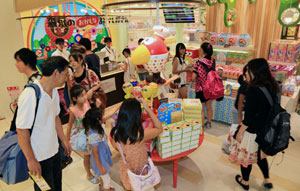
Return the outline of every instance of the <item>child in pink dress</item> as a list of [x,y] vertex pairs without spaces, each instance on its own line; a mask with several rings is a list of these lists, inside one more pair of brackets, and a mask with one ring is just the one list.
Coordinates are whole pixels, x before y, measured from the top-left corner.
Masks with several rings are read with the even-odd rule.
[[75,85],[71,88],[70,95],[71,93],[71,98],[75,105],[70,107],[70,113],[68,126],[67,133],[67,137],[70,141],[70,142],[72,149],[78,151],[84,155],[84,167],[87,174],[87,179],[94,184],[98,184],[99,180],[95,177],[93,175],[90,170],[91,149],[91,145],[87,143],[87,139],[85,134],[83,125],[82,120],[84,118],[85,114],[90,108],[90,107],[86,93],[85,88],[81,85]]

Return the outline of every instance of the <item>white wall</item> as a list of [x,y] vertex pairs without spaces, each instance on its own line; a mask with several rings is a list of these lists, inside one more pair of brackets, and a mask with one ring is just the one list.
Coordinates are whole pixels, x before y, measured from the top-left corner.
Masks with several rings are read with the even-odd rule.
[[11,100],[5,87],[12,86],[19,86],[22,90],[26,80],[25,75],[18,73],[18,72],[15,66],[14,53],[19,49],[24,47],[24,43],[22,35],[21,26],[20,22],[15,19],[20,17],[20,14],[16,13],[14,9],[14,5],[13,0],[0,0],[0,7],[1,8],[0,15],[0,36],[1,40],[0,49],[0,115],[4,116],[8,119],[12,118],[12,113],[9,109],[9,104]]

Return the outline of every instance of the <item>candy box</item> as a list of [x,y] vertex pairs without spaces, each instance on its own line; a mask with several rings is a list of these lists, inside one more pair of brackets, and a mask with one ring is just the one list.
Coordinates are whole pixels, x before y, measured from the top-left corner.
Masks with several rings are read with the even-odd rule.
[[181,153],[181,149],[176,150],[172,151],[172,155],[175,156],[173,155],[177,155]]
[[251,43],[251,38],[249,34],[241,34],[239,38],[239,42],[238,43],[240,47],[246,47],[250,45]]
[[163,126],[163,132],[158,136],[163,137],[167,137],[171,135],[170,132],[169,128],[167,126]]
[[201,133],[201,129],[196,129],[198,130],[194,130],[191,132],[191,136],[197,135],[198,137]]
[[194,144],[198,145],[199,144],[199,140],[192,140],[190,143],[190,145],[196,145]]
[[276,61],[284,62],[286,56],[287,48],[287,44],[286,44],[283,42],[282,42],[278,45],[277,58],[276,56]]
[[172,141],[175,141],[183,139],[182,138],[182,134],[179,135],[173,136],[172,137]]
[[170,142],[171,141],[171,137],[170,136],[168,137],[158,137],[158,141],[160,144]]
[[172,146],[172,151],[178,150],[179,149],[180,151],[181,145],[174,145],[176,146]]
[[173,137],[179,135],[183,134],[182,133],[182,129],[180,125],[181,124],[174,123],[169,125],[168,126],[169,130],[170,129],[171,134]]
[[226,44],[228,44],[228,39],[230,34],[224,33],[218,36],[218,45],[223,46]]
[[194,144],[192,145],[191,143],[190,148],[190,150],[198,148],[198,144]]
[[164,159],[172,156],[172,152],[168,152],[170,153],[164,153],[160,154],[161,158]]
[[219,44],[218,43],[218,36],[221,34],[219,33],[213,33],[210,37],[210,44],[215,45]]
[[181,148],[181,151],[182,153],[190,150],[190,147],[189,146]]
[[190,138],[192,136],[192,132],[190,131],[182,134],[182,139],[186,138]]
[[198,140],[199,140],[199,136],[201,135],[192,135],[191,137],[191,141]]
[[291,97],[294,95],[295,90],[295,86],[294,85],[290,85],[292,86],[289,86],[288,91],[288,96]]
[[162,143],[164,144],[159,143],[155,146],[157,146],[157,149],[165,149],[171,147],[172,147],[172,143],[170,142],[166,142],[168,143]]
[[235,34],[231,34],[228,39],[228,44],[230,44],[232,46],[238,46],[239,36],[240,35]]
[[201,122],[197,120],[193,119],[189,119],[185,121],[189,123],[192,125],[192,130],[200,129],[201,127]]
[[182,144],[184,144],[191,141],[191,136],[187,137],[186,137],[182,139]]
[[279,44],[276,42],[272,42],[270,45],[269,56],[269,60],[272,61],[276,61],[277,57],[277,53]]
[[191,142],[189,141],[190,142],[182,143],[181,148],[189,147]]
[[170,143],[172,143],[172,146],[179,145],[181,145],[182,141],[180,138],[179,140],[175,140],[174,142],[174,140]]
[[186,133],[191,131],[192,129],[192,125],[190,123],[184,122],[181,124],[182,132],[182,133]]

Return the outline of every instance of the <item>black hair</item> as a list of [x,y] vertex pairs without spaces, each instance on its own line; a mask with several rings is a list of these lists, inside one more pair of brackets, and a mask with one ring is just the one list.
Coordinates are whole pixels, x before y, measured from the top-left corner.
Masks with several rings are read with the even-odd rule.
[[86,49],[87,50],[91,50],[92,44],[91,46],[91,41],[87,38],[81,38],[79,42],[79,44],[83,45]]
[[130,56],[131,52],[129,48],[124,48],[122,52],[123,56],[125,52],[129,54]]
[[76,103],[77,102],[73,100],[73,98],[77,98],[76,99],[81,95],[84,90],[85,90],[83,86],[79,84],[77,84],[73,86],[70,90],[70,95],[71,99],[74,103],[75,105]]
[[[79,59],[83,61],[83,56],[80,52],[76,51],[74,52],[72,52],[69,57],[69,58],[72,57],[73,57],[73,59],[77,62],[79,62]],[[84,65],[84,62],[82,62],[82,65]]]
[[110,134],[112,138],[113,138],[115,142],[122,142],[123,144],[127,144],[128,139],[129,140],[131,145],[132,144],[142,141],[144,137],[144,130],[142,124],[141,113],[142,115],[141,105],[139,101],[134,98],[129,98],[124,101],[121,106],[118,116],[117,122],[115,127],[113,127]]
[[[278,84],[272,76],[270,70],[268,62],[263,58],[256,58],[258,59],[254,59],[248,62],[247,69],[249,71],[247,71],[250,77],[249,87],[266,87],[270,92],[272,96],[276,96],[276,94],[280,92],[279,86]],[[252,76],[253,74],[253,78]]]
[[167,50],[170,51],[170,47],[168,46],[167,45]]
[[141,38],[138,40],[138,44],[139,44],[145,39]]
[[98,108],[91,108],[86,112],[85,116],[82,121],[83,125],[85,129],[85,134],[89,134],[88,133],[90,129],[97,131],[99,135],[104,136],[105,136],[105,133],[103,128],[101,124],[102,116],[102,109]]
[[38,69],[36,68],[37,58],[35,52],[34,52],[31,50],[27,48],[23,48],[21,49],[16,52],[15,51],[14,57],[15,59],[19,58],[24,64],[29,66],[32,70],[36,71]]
[[69,63],[67,60],[60,56],[51,56],[53,57],[49,57],[41,66],[42,70],[42,75],[45,76],[51,76],[56,69],[61,73],[62,72],[68,67]]
[[239,76],[238,81],[239,84],[247,83],[246,82],[244,79],[244,78],[246,75],[247,69],[247,65],[249,64],[246,64],[243,68],[243,74]]
[[[181,49],[185,49],[186,51],[186,48],[184,44],[182,43],[178,43],[176,46],[176,53],[174,59],[177,57],[179,59],[179,63],[182,65],[183,64],[181,58],[180,51]],[[185,53],[183,56],[183,60],[185,60]]]
[[58,38],[55,40],[55,44],[64,44],[65,42],[63,38]]
[[112,42],[112,39],[109,37],[105,37],[104,39],[104,43]]
[[201,47],[201,48],[205,54],[206,54],[204,58],[209,59],[207,60],[211,60],[212,59],[213,51],[213,46],[209,43],[206,42],[202,44]]

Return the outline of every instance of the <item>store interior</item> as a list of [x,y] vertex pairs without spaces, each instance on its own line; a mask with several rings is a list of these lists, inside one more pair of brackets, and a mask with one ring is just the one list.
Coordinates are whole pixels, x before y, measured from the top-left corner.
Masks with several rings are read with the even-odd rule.
[[[41,72],[41,65],[56,50],[55,39],[61,37],[65,40],[65,48],[69,51],[73,44],[78,43],[81,38],[89,38],[92,43],[92,50],[100,57],[100,66],[101,82],[108,99],[105,112],[109,112],[117,104],[138,93],[151,102],[158,117],[168,130],[173,133],[169,141],[167,136],[162,135],[147,146],[161,175],[161,181],[156,190],[163,191],[176,190],[207,191],[218,190],[227,191],[243,189],[234,181],[235,175],[240,173],[240,166],[228,160],[228,156],[222,149],[222,144],[226,139],[233,120],[232,112],[239,87],[237,80],[246,64],[254,58],[264,58],[268,61],[272,75],[281,87],[281,105],[291,116],[291,134],[296,141],[290,143],[284,154],[268,157],[271,178],[275,191],[300,191],[300,142],[300,96],[300,0],[274,0],[270,1],[252,0],[165,0],[161,1],[125,0],[40,0],[1,1],[2,10],[0,14],[2,45],[0,55],[3,63],[0,72],[0,136],[4,135],[9,128],[19,97],[27,80],[26,76],[18,72],[15,65],[14,52],[24,47],[33,50],[37,56],[37,68]],[[188,75],[187,99],[178,99],[178,90],[170,86],[167,87],[166,97],[161,97],[160,107],[154,108],[154,100],[157,90],[148,95],[135,91],[134,87],[139,86],[143,92],[143,85],[136,85],[139,78],[136,73],[135,79],[125,84],[124,79],[124,70],[117,65],[124,63],[123,49],[127,47],[133,52],[137,47],[139,38],[155,37],[158,25],[167,28],[169,36],[164,39],[164,47],[169,47],[168,61],[164,63],[164,78],[169,78],[172,73],[172,63],[177,43],[184,43],[186,47],[185,63],[195,64],[199,57],[200,44],[208,41],[214,48],[213,56],[216,61],[216,70],[222,70],[222,77],[224,88],[224,98],[221,102],[213,101],[212,106],[214,110],[212,128],[208,129],[194,125],[201,121],[201,105],[199,99],[195,99],[195,85],[191,80],[192,71]],[[73,162],[63,170],[63,191],[98,191],[100,187],[87,181],[82,165],[83,157],[79,152],[72,152]],[[182,126],[187,123],[192,125],[188,145],[181,143],[177,150],[167,146],[174,135],[171,125]],[[116,190],[124,190],[119,175],[119,162],[122,158],[109,142],[112,154],[112,162],[111,173],[112,183]],[[106,62],[101,50],[105,46],[104,37],[110,37],[118,55],[116,62]],[[0,191],[26,191],[33,190],[33,181],[29,180],[10,186],[0,180]],[[266,190],[262,185],[263,177],[257,165],[254,165],[250,180],[250,190]],[[152,73],[156,73],[150,60],[145,66]],[[110,118],[105,124],[109,127],[114,124],[114,120]],[[65,133],[68,126],[65,121],[63,126]],[[65,112],[63,117],[68,117],[68,107]],[[53,25],[59,26],[59,30],[53,30]],[[106,128],[106,135],[110,133],[110,128]],[[159,111],[168,106],[168,111]],[[123,88],[129,84],[131,89]],[[60,100],[62,104],[66,104],[64,100]]]

